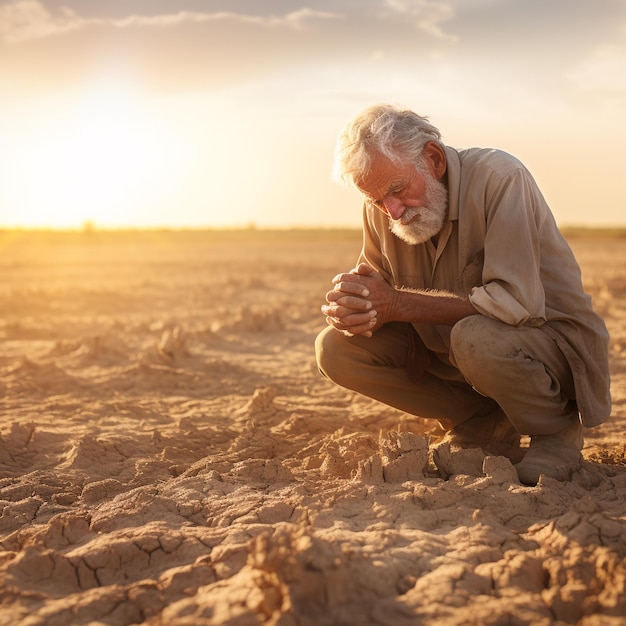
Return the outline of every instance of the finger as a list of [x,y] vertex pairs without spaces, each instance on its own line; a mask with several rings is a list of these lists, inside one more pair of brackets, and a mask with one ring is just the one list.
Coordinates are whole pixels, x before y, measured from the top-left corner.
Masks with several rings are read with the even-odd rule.
[[372,309],[372,302],[366,299],[360,297],[347,295],[340,295],[340,297],[333,301],[337,304],[344,307],[361,311],[366,311]]
[[326,323],[331,326],[340,331],[348,336],[352,336],[352,334],[347,330],[345,325],[338,319],[334,317],[328,316],[326,318]]
[[[354,298],[355,301],[361,298],[358,296],[347,296],[345,293],[335,290],[326,293],[326,301],[329,303],[335,303],[347,297]],[[363,306],[358,306],[357,304],[358,308],[363,308]]]
[[[326,300],[329,304],[333,304],[346,297],[346,295],[340,291],[336,291],[332,290],[334,291],[329,291],[326,295]],[[355,298],[359,296],[357,296],[350,296]]]
[[341,330],[348,330],[353,331],[353,328],[362,327],[372,327],[371,321],[376,319],[376,311],[371,311],[366,313],[353,313],[343,316],[332,315],[327,315],[327,319],[332,319],[332,325]]
[[366,276],[371,275],[371,274],[377,272],[372,267],[365,263],[360,263],[352,272],[362,276]]
[[362,263],[356,268],[358,275],[363,276],[367,276],[372,278],[376,278],[381,280],[385,280],[384,279],[381,273],[370,266],[366,264]]
[[342,286],[350,284],[348,283],[340,283],[334,289],[326,294],[326,299],[329,301],[335,301],[344,296],[351,295],[362,298],[370,295],[369,290],[363,286],[348,286],[344,289]]
[[348,272],[341,273],[334,276],[331,282],[334,284],[345,281],[350,281],[355,282],[359,280],[359,275],[356,267]]
[[365,313],[351,313],[340,318],[343,323],[348,326],[363,326],[369,325],[372,320],[376,320],[377,314],[376,310],[371,310]]
[[[355,333],[352,333],[348,331],[341,331],[344,335],[348,337],[352,337],[355,336]],[[372,337],[372,332],[370,331],[365,331],[367,332],[359,333],[362,336],[368,337]]]
[[374,318],[365,324],[353,325],[347,329],[343,329],[349,332],[354,335],[361,335],[367,333],[371,333],[372,328],[376,325],[376,319]]
[[340,282],[342,280],[354,274],[356,274],[356,267],[348,272],[343,272],[338,274],[334,276],[331,282],[334,283]]
[[352,309],[334,304],[327,305],[323,305],[321,308],[322,313],[327,316],[336,318],[341,319],[349,314],[354,313],[354,309]]
[[341,281],[335,284],[334,291],[339,291],[343,293],[357,295],[363,297],[367,297],[370,293],[369,289],[360,283],[354,281],[348,280],[346,281]]
[[360,335],[368,337],[372,336],[372,329],[377,323],[375,317],[366,324],[355,325],[345,328],[343,324],[338,323],[336,319],[328,316],[326,319],[327,324],[333,327],[349,337]]
[[349,309],[344,307],[339,307],[332,305],[326,305],[321,307],[321,311],[325,316],[335,320],[336,325],[340,325],[343,327],[347,327],[350,325],[366,323],[370,319],[376,316],[376,312],[369,311],[366,313],[355,313],[353,309]]

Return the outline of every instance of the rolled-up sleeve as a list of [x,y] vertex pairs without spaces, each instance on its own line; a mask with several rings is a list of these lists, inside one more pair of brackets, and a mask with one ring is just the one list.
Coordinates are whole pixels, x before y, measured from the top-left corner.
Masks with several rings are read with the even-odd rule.
[[541,278],[541,261],[540,248],[541,230],[549,210],[536,184],[529,173],[523,168],[518,168],[504,175],[495,176],[488,188],[484,258],[482,284],[471,289],[469,296],[470,302],[479,313],[514,326],[541,326],[546,320],[545,294]]

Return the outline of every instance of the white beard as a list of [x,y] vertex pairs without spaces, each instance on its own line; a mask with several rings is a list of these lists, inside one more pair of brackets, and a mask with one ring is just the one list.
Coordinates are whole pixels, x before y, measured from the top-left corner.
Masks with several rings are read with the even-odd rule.
[[440,232],[446,219],[448,206],[448,196],[446,187],[427,171],[426,175],[425,206],[407,208],[398,220],[389,219],[389,226],[392,233],[407,243],[414,245],[423,243]]

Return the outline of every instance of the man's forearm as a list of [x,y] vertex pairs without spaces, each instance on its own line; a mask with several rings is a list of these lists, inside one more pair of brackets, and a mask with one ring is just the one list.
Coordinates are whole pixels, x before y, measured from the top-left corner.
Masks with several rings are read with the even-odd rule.
[[460,320],[466,317],[477,313],[467,297],[462,296],[448,292],[436,291],[419,291],[400,289],[396,289],[394,293],[389,316],[391,321],[453,325]]
[[417,323],[451,325],[468,316],[477,314],[468,297],[444,291],[401,289],[395,288],[380,275],[367,266],[361,265],[352,272],[339,274],[333,278],[334,289],[327,293],[327,305],[322,306],[322,311],[327,317],[327,322],[339,330],[356,334],[370,334],[386,323],[395,321]]

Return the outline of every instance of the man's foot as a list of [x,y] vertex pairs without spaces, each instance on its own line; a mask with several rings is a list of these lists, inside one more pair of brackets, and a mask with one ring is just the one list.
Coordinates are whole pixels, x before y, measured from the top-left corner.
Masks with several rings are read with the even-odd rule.
[[540,435],[532,436],[528,451],[521,462],[515,465],[520,481],[527,485],[536,485],[541,474],[548,476],[560,481],[565,481],[570,479],[573,471],[580,466],[582,459],[581,451],[583,443],[582,425],[577,418],[572,424],[565,429],[553,435]]
[[502,412],[498,410],[486,415],[472,418],[448,431],[440,443],[433,448],[433,458],[438,467],[440,461],[437,448],[442,444],[448,443],[451,450],[460,449],[481,448],[484,452],[497,456],[505,456],[513,462],[520,461],[524,455],[520,448],[520,435]]

